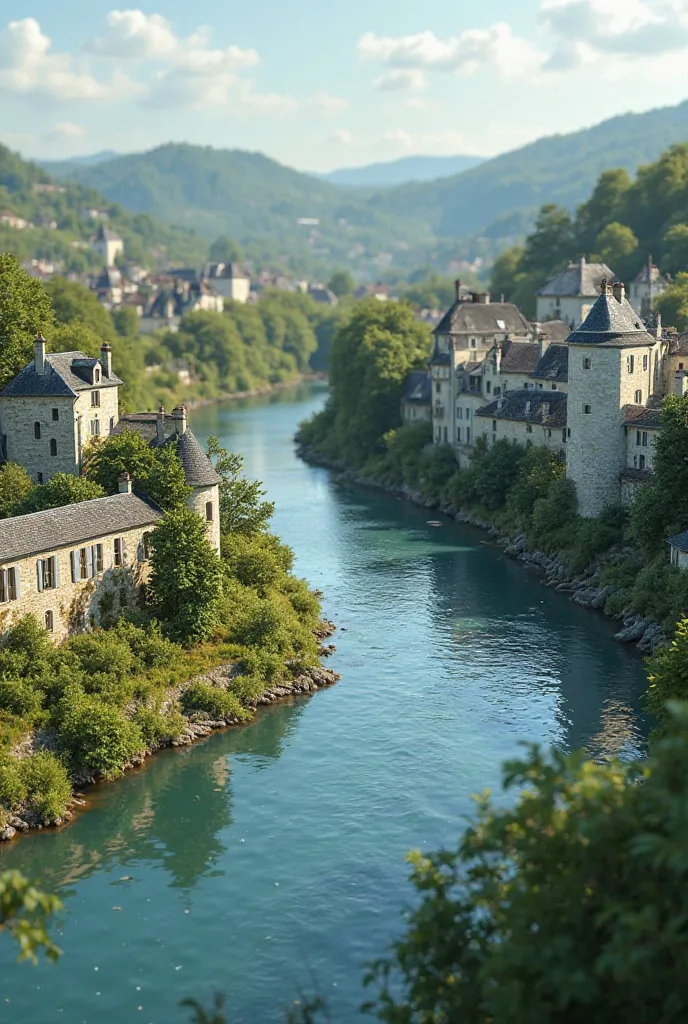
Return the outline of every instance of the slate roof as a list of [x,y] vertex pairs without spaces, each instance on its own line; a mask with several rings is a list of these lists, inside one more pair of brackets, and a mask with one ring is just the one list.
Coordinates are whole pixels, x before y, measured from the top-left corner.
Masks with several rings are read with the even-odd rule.
[[512,373],[531,374],[537,365],[539,353],[539,346],[532,342],[516,342],[508,340],[503,343],[500,373]]
[[[669,284],[669,279],[663,275],[661,273],[658,267],[653,264],[651,274],[652,274],[651,279],[652,283]],[[634,280],[636,283],[643,284],[647,284],[649,275],[648,272],[648,265],[646,262]]]
[[662,429],[662,408],[648,408],[643,406],[633,405],[627,405],[624,410],[625,412],[625,425],[633,427],[643,427],[653,429]]
[[567,395],[563,392],[542,391],[529,388],[506,392],[503,398],[494,401],[478,410],[475,415],[480,417],[533,423],[554,428],[566,427]]
[[427,405],[431,404],[432,396],[432,380],[431,375],[428,371],[418,370],[409,372],[404,382],[402,398],[404,402],[411,403],[417,405]]
[[155,504],[136,495],[120,494],[104,497],[31,514],[0,520],[0,564],[37,554],[52,551],[59,548],[78,545],[91,540],[155,524],[161,517],[163,513]]
[[171,433],[162,442],[155,438],[150,443],[153,448],[169,445],[176,444],[178,454],[184,467],[186,485],[193,487],[205,487],[220,483],[221,479],[215,470],[208,456],[192,432],[187,428],[183,434]]
[[432,365],[451,365],[451,358],[449,353],[444,352],[440,352],[438,346],[436,345],[430,361]]
[[535,292],[537,296],[574,297],[592,297],[600,294],[604,281],[616,281],[616,275],[605,263],[588,263],[584,259],[570,264],[552,279]]
[[529,336],[531,330],[530,325],[514,303],[483,303],[459,300],[455,302],[444,315],[435,329],[434,334],[462,334],[467,333],[482,334],[506,333]]
[[647,331],[636,313],[626,299],[620,303],[608,289],[598,297],[583,323],[569,335],[568,344],[603,345],[610,347],[637,347],[654,345],[656,341]]
[[122,241],[121,237],[115,232],[105,227],[101,224],[97,233],[96,237],[98,241]]
[[[100,364],[98,360],[92,359],[79,351],[55,353],[46,355],[46,373],[36,374],[34,361],[27,365],[0,393],[0,397],[30,396],[34,397],[49,396],[76,397],[79,391],[90,389],[94,386],[86,378],[79,375],[78,370]],[[108,378],[103,372],[98,386],[103,388],[122,385],[122,381],[112,372]]]
[[133,431],[137,433],[150,443],[157,437],[157,413],[124,413],[121,416],[112,433],[117,435],[127,431]]
[[688,355],[688,333],[683,333],[671,339],[669,347],[670,353],[676,355]]
[[538,362],[531,376],[537,379],[558,383],[566,383],[568,379],[568,362],[569,350],[567,345],[552,344],[547,348]]
[[564,321],[558,320],[545,321],[536,325],[539,332],[545,336],[551,342],[565,342],[571,332],[571,328]]
[[688,530],[678,535],[668,538],[666,542],[673,547],[684,552],[688,552]]

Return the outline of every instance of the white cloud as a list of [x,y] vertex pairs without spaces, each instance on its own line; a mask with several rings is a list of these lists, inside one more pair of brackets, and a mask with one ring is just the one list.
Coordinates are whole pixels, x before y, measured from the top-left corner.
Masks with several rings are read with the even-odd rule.
[[71,57],[67,54],[51,53],[51,39],[42,32],[38,22],[33,17],[11,22],[0,32],[0,89],[17,95],[36,96],[59,101],[70,100],[95,100],[107,96],[109,89],[87,72],[74,69]]
[[343,145],[350,145],[353,141],[353,135],[348,129],[337,129],[328,136],[328,141]]
[[499,22],[486,29],[471,29],[442,41],[430,30],[407,36],[378,36],[372,32],[365,33],[356,45],[360,60],[378,62],[388,67],[420,71],[425,70],[472,73],[483,67],[489,67],[506,79],[529,73],[543,65],[546,56],[535,43],[515,34],[508,24]]
[[152,59],[170,56],[177,49],[179,42],[172,29],[169,21],[161,15],[157,14],[146,15],[142,10],[112,10],[107,15],[105,28],[102,34],[90,40],[86,45],[87,50],[98,55],[131,59]]
[[50,133],[50,137],[58,139],[66,139],[70,140],[74,139],[83,138],[86,134],[85,128],[81,125],[68,121],[65,121],[56,123]]
[[330,95],[324,92],[319,92],[308,100],[308,105],[317,109],[328,116],[336,116],[343,113],[349,109],[349,103],[346,99]]
[[425,73],[421,70],[417,69],[395,69],[383,73],[373,81],[373,86],[377,89],[388,91],[403,90],[419,90],[427,87],[427,81]]

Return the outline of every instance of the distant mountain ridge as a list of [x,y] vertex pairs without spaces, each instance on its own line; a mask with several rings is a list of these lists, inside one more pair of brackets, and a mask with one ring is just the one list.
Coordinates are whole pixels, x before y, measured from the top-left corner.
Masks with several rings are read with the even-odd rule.
[[387,187],[415,182],[433,181],[439,178],[454,175],[483,163],[485,158],[470,155],[434,156],[412,155],[392,161],[374,163],[366,166],[342,168],[331,172],[313,175],[321,179],[337,185],[370,188]]
[[539,205],[554,201],[572,210],[589,196],[601,172],[619,166],[634,174],[641,164],[655,160],[669,146],[688,139],[688,102],[639,114],[625,114],[577,132],[547,137],[448,177],[385,188],[346,187],[293,170],[261,154],[172,143],[144,153],[116,157],[94,165],[68,165],[61,171],[53,164],[54,173],[96,188],[110,199],[173,224],[197,230],[209,238],[225,233],[239,240],[254,257],[286,260],[292,271],[307,273],[324,265],[347,266],[370,276],[389,265],[406,270],[427,261],[442,267],[452,258],[489,257],[528,233]]

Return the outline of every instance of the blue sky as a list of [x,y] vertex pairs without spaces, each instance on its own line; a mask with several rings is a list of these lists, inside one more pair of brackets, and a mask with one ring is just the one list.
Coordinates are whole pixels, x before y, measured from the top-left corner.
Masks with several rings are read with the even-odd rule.
[[299,169],[325,170],[417,153],[468,153],[490,155],[517,147],[542,135],[573,130],[617,114],[677,103],[688,98],[688,0],[481,0],[329,0],[208,0],[197,6],[181,0],[151,0],[150,7],[118,6],[99,0],[4,1],[0,23],[0,140],[25,154],[55,158],[107,149],[125,152],[145,149],[170,140],[258,150]]

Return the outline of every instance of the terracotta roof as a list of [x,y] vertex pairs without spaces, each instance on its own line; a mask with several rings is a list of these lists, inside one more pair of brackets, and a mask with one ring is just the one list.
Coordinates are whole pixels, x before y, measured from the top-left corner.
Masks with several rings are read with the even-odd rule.
[[488,418],[535,423],[552,428],[566,427],[567,395],[563,392],[551,392],[530,388],[506,392],[505,396],[492,402],[477,411],[476,416]]
[[517,306],[511,303],[482,303],[462,300],[454,303],[442,318],[435,330],[435,334],[461,334],[470,333],[479,334],[483,333],[494,334],[515,334],[528,337],[531,331],[530,324],[521,313]]
[[605,263],[587,263],[584,259],[570,264],[563,270],[539,289],[535,294],[541,296],[576,297],[594,297],[601,293],[602,284],[606,281],[610,282],[616,280],[616,275]]
[[[79,374],[78,370],[99,365],[99,361],[86,356],[82,351],[54,353],[46,355],[46,371],[42,374],[36,373],[34,361],[27,365],[14,379],[9,382],[0,394],[2,397],[29,396],[51,396],[76,397],[79,391],[93,388],[94,385]],[[97,386],[103,388],[122,385],[122,381],[113,373],[107,378],[103,372]]]
[[662,429],[662,412],[661,408],[648,408],[643,406],[633,405],[628,405],[624,407],[626,425],[636,427],[644,427],[654,429]]
[[4,563],[59,548],[78,545],[90,540],[154,524],[160,519],[163,513],[155,504],[134,494],[123,494],[118,494],[22,516],[13,517],[0,521],[0,562]]
[[568,381],[568,362],[569,350],[567,345],[559,345],[553,344],[548,347],[538,362],[531,376],[538,379],[564,383]]
[[598,297],[583,323],[569,335],[568,344],[603,345],[610,347],[633,347],[650,346],[656,344],[656,339],[650,336],[637,314],[626,300],[619,302],[611,291],[607,291]]

